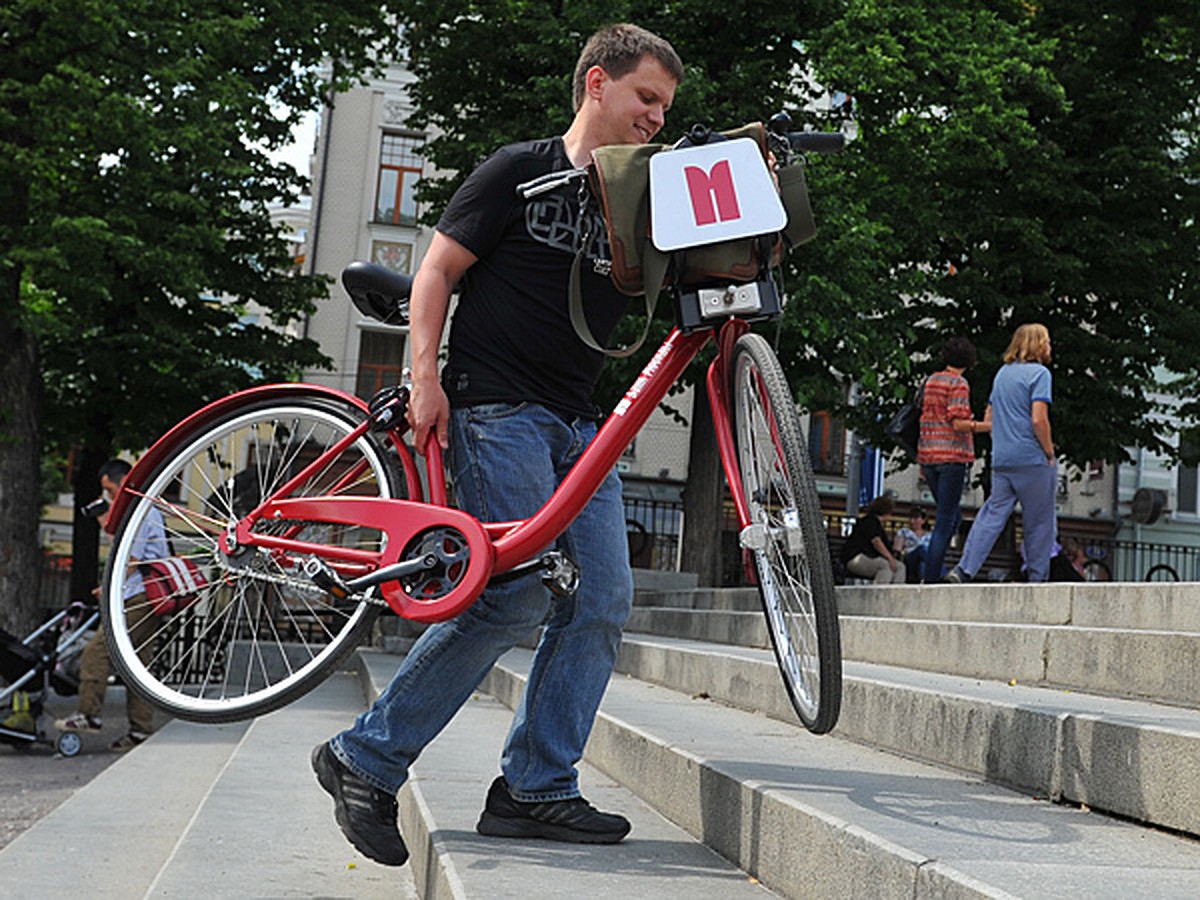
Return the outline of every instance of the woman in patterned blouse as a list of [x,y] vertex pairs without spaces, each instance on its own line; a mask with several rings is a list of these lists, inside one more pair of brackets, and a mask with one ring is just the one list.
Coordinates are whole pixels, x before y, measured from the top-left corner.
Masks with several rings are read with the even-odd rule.
[[969,386],[963,375],[976,361],[976,350],[966,337],[952,337],[943,349],[944,369],[929,376],[925,384],[918,450],[918,462],[936,503],[936,518],[924,565],[924,580],[928,583],[938,583],[942,578],[946,550],[961,521],[961,502],[966,476],[975,459],[973,434],[990,432],[990,421],[976,421],[971,413]]

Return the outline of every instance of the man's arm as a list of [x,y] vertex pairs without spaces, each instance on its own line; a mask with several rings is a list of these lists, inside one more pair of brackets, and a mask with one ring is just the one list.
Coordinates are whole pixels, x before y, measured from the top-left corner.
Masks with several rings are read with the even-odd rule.
[[438,373],[438,354],[448,312],[451,293],[466,271],[478,259],[461,244],[439,231],[435,231],[433,239],[414,279],[410,301],[410,333],[413,386],[408,412],[408,420],[413,430],[416,449],[423,454],[430,433],[434,433],[442,449],[448,447],[449,402],[440,384]]
[[1032,402],[1031,419],[1034,433],[1047,459],[1048,464],[1053,464],[1055,460],[1055,453],[1051,433],[1051,427],[1049,417],[1049,404],[1044,401],[1036,401]]

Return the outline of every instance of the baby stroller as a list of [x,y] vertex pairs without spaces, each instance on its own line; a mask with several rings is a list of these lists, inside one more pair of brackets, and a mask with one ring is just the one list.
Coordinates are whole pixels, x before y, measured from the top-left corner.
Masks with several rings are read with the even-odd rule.
[[45,700],[50,689],[63,697],[79,693],[78,658],[88,638],[99,622],[99,612],[97,606],[76,601],[52,617],[23,640],[0,628],[0,684],[5,684],[0,689],[0,741],[22,749],[37,744],[53,745],[65,758],[76,755],[82,747],[80,736],[72,732],[61,733],[54,742],[48,738],[42,722]]

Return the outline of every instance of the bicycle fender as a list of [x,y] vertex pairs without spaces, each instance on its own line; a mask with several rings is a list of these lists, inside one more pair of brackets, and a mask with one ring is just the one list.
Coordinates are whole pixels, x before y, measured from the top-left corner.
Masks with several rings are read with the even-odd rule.
[[283,400],[303,396],[331,399],[356,406],[366,412],[367,403],[354,395],[333,388],[307,383],[279,383],[255,387],[226,396],[203,407],[178,423],[152,445],[135,463],[114,500],[103,527],[110,534],[115,534],[135,493],[141,492],[167,455],[173,451],[181,435],[203,426],[235,407],[261,399]]

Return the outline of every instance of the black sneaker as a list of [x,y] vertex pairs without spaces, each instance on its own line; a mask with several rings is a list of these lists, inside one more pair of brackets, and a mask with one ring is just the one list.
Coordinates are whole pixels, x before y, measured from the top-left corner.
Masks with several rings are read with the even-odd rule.
[[350,771],[336,756],[326,741],[313,749],[311,756],[311,764],[321,786],[335,800],[335,818],[344,835],[355,848],[364,855],[384,865],[401,866],[407,861],[409,854],[397,827],[397,802],[394,796],[376,788]]
[[619,815],[599,812],[583,798],[546,802],[519,802],[512,798],[505,778],[501,775],[492,784],[488,792],[485,808],[477,825],[478,833],[489,836],[521,838],[540,838],[565,842],[605,844],[617,843],[627,835],[631,828],[630,821]]

